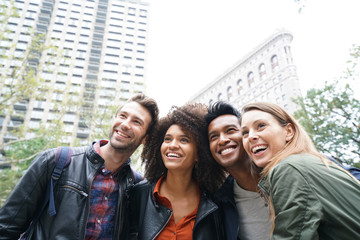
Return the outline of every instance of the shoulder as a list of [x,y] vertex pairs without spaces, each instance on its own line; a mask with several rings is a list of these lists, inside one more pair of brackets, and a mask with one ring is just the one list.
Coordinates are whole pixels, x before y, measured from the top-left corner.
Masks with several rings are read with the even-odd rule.
[[71,148],[72,156],[80,155],[85,153],[91,149],[91,145],[87,146],[83,146],[75,147],[69,147]]
[[300,170],[307,169],[311,166],[318,164],[319,164],[323,165],[322,161],[316,156],[309,154],[294,154],[285,158],[276,165],[273,170],[277,170],[278,171],[282,169],[292,170]]
[[46,164],[50,161],[55,159],[55,155],[56,155],[57,148],[52,148],[43,151],[38,154],[32,162],[32,165],[37,164]]
[[290,156],[289,156],[284,159],[277,164],[270,172],[268,177],[271,182],[275,182],[280,185],[285,185],[291,182],[298,181],[302,181],[306,182],[315,176],[317,176],[322,172],[326,171],[326,167],[319,157],[309,154],[295,154]]
[[149,182],[149,181],[145,179],[141,181],[134,185],[134,187],[132,189],[133,194],[142,194],[149,191],[150,190],[152,190],[154,188],[155,184]]

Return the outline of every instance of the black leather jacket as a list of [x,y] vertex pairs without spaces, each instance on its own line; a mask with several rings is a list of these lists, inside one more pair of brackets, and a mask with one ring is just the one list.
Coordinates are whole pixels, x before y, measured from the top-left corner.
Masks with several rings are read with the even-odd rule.
[[238,212],[235,201],[234,196],[233,187],[234,189],[234,179],[230,174],[226,180],[217,192],[215,193],[214,198],[219,207],[220,208],[225,228],[225,232],[226,238],[223,240],[238,240],[239,224],[239,219]]
[[[166,225],[171,217],[172,211],[166,207],[156,202],[153,196],[153,191],[156,183],[150,183],[145,180],[136,185],[132,190],[130,199],[131,215],[130,239],[149,240],[155,239],[156,237]],[[200,201],[193,231],[193,239],[198,240],[224,240],[224,234],[223,225],[221,221],[219,211],[217,205],[212,201],[207,193],[203,192]]]
[[[89,212],[89,196],[91,185],[96,173],[105,161],[96,153],[91,144],[89,147],[79,147],[73,148],[71,160],[70,164],[64,169],[62,174],[55,189],[55,205],[57,214],[51,218],[48,213],[48,207],[46,207],[41,216],[39,221],[36,225],[32,239],[41,240],[57,239],[66,240],[84,239]],[[0,210],[0,239],[18,239],[21,233],[23,233],[29,225],[33,217],[36,213],[37,208],[42,202],[46,190],[46,186],[50,183],[50,177],[55,165],[54,161],[55,157],[56,149],[51,149],[39,154],[28,169],[11,194],[4,205]],[[128,162],[122,168],[119,173],[119,195],[114,226],[115,229],[113,239],[125,239],[128,221],[124,219],[127,213],[129,190],[134,185],[134,176]]]

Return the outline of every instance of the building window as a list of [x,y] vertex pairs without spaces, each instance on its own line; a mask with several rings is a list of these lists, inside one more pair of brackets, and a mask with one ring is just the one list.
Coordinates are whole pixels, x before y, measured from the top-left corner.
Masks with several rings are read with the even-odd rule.
[[239,95],[242,93],[243,89],[243,83],[242,79],[239,79],[237,82],[237,90]]
[[249,72],[247,77],[248,79],[248,84],[250,88],[254,86],[254,76],[253,72]]
[[274,90],[275,95],[278,95],[279,92],[277,87],[275,87]]
[[284,49],[286,54],[291,54],[291,51],[290,46],[285,46]]
[[218,101],[222,101],[223,99],[222,93],[219,93],[218,96]]
[[273,55],[271,58],[271,64],[273,73],[274,72],[278,70],[279,69],[279,65],[277,55]]
[[232,101],[233,99],[233,95],[232,88],[230,85],[227,89],[227,95],[228,101]]
[[261,65],[260,63],[259,70],[259,75],[261,80],[264,80],[266,77],[266,72],[265,65],[263,62]]

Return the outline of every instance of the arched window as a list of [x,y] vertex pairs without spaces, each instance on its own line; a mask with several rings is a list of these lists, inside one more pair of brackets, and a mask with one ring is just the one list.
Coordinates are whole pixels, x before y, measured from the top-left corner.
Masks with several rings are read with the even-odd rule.
[[277,55],[273,55],[271,58],[271,64],[273,73],[274,72],[278,70],[279,69],[279,65]]
[[285,46],[284,49],[286,54],[291,54],[291,51],[290,46]]
[[237,82],[237,90],[239,95],[242,93],[243,89],[243,83],[242,79],[239,79]]
[[222,101],[223,99],[222,93],[219,93],[218,96],[218,101]]
[[262,62],[259,66],[259,75],[261,80],[262,80],[266,78],[266,73],[265,64],[263,63]]
[[232,88],[230,85],[227,89],[227,97],[229,102],[233,100],[233,95]]
[[247,77],[248,79],[248,84],[250,88],[253,87],[254,83],[254,76],[253,72],[249,72]]

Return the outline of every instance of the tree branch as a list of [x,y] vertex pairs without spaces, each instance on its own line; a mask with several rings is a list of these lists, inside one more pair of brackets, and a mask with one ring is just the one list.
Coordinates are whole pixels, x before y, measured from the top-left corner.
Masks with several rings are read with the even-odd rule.
[[0,162],[0,167],[3,166],[5,166],[9,164],[19,163],[22,162],[27,161],[33,158],[39,154],[39,153],[43,151],[38,151],[40,152],[37,152],[30,156],[26,158],[17,160],[3,161]]
[[10,141],[6,143],[4,143],[4,147],[8,146],[15,143],[22,142],[35,139],[43,137],[41,136],[34,136],[36,137],[27,138],[15,139],[17,140]]

